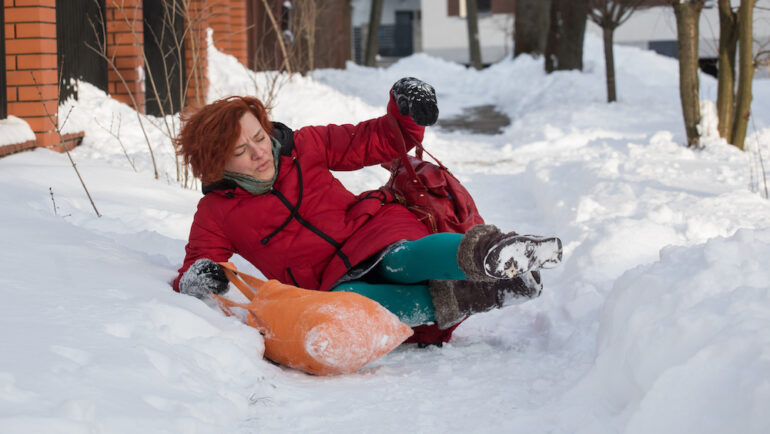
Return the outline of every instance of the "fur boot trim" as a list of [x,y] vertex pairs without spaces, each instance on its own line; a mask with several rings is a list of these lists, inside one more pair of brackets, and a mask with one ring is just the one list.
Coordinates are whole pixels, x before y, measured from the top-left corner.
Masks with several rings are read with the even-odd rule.
[[495,244],[495,242],[504,237],[500,230],[496,226],[487,224],[473,226],[463,237],[458,247],[457,254],[457,261],[460,268],[466,275],[469,280],[485,280],[490,281],[495,279],[485,273],[483,262],[487,252],[488,248]]
[[447,329],[463,320],[466,316],[459,308],[457,300],[454,293],[454,285],[452,280],[430,280],[428,285],[435,310],[435,321],[439,329]]

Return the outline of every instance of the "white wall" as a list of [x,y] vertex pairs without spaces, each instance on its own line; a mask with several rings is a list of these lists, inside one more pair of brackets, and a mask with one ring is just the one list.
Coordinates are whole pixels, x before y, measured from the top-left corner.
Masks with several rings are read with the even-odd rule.
[[[467,25],[465,18],[447,16],[447,0],[383,0],[382,25],[394,24],[396,10],[420,10],[422,15],[421,26],[421,43],[423,52],[452,61],[469,64]],[[646,49],[649,41],[676,41],[676,23],[672,7],[656,7],[635,12],[631,19],[618,28],[614,34],[615,43],[639,46]],[[512,51],[513,16],[504,14],[494,15],[482,14],[479,19],[479,28],[483,63],[492,63],[502,59]],[[700,21],[700,34],[701,40],[699,47],[700,57],[715,57],[718,45],[719,21],[716,7],[703,9]],[[755,8],[754,14],[755,52],[760,49],[761,44],[766,43],[765,50],[770,49],[770,10]],[[353,26],[360,26],[368,23],[371,0],[353,0]],[[589,21],[587,31],[601,37],[601,29]],[[758,5],[770,7],[770,0],[758,0]],[[415,50],[419,51],[419,44],[415,44]],[[415,40],[420,41],[419,35],[415,35]],[[740,0],[731,0],[737,5]]]
[[[381,25],[391,25],[395,24],[395,11],[402,11],[407,10],[418,11],[420,8],[420,0],[383,0],[383,7],[381,19]],[[353,14],[352,19],[354,28],[369,23],[370,13],[371,0],[353,0],[352,4],[353,8]]]
[[[677,37],[676,22],[672,7],[655,7],[636,11],[627,22],[620,26],[614,33],[614,42],[620,44],[641,45],[645,41],[675,41]],[[716,7],[704,9],[701,15],[699,26],[700,39],[699,48],[699,57],[715,57],[718,49],[719,27],[718,11]],[[760,43],[764,41],[770,43],[770,11],[755,8],[754,30],[755,40]],[[590,20],[586,30],[601,37],[601,29]],[[770,1],[760,0],[758,4],[764,3],[770,7]],[[737,6],[738,2],[733,0],[733,3]],[[756,43],[755,51],[759,50]]]
[[[423,52],[452,61],[464,63],[469,63],[469,57],[467,23],[464,18],[447,16],[447,0],[422,0],[422,42]],[[512,51],[512,40],[513,20],[511,15],[498,15],[482,14],[479,18],[479,33],[483,63],[492,63],[500,60]]]

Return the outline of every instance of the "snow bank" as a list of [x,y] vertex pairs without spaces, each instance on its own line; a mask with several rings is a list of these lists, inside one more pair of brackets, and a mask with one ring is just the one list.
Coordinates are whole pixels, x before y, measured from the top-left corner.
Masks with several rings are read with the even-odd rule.
[[766,266],[766,259],[770,253],[770,230],[741,230],[729,238],[716,238],[696,248],[671,248],[663,250],[659,263],[625,273],[617,282],[603,309],[595,371],[600,371],[605,389],[629,418],[626,430],[631,433],[666,432],[692,432],[709,433],[770,431],[770,417],[763,404],[770,400],[770,320],[770,270]]
[[[675,61],[635,48],[616,47],[619,102],[605,104],[601,41],[587,37],[584,70],[543,74],[541,60],[521,56],[477,71],[418,54],[383,70],[350,65],[346,71],[317,70],[312,78],[248,72],[232,58],[209,49],[211,99],[248,92],[262,96],[277,79],[272,116],[294,128],[312,124],[354,122],[383,113],[389,87],[401,76],[419,76],[437,87],[441,117],[459,114],[468,106],[494,104],[513,121],[500,135],[488,136],[430,128],[424,142],[467,185],[486,219],[509,231],[560,235],[565,247],[563,265],[543,273],[544,293],[538,300],[475,316],[459,327],[451,344],[422,350],[406,345],[350,376],[318,379],[262,361],[263,342],[255,331],[198,300],[173,293],[168,284],[182,260],[189,228],[200,192],[179,187],[171,141],[179,118],[140,116],[86,83],[80,83],[80,100],[67,102],[59,111],[71,114],[65,129],[85,130],[85,141],[72,154],[103,218],[96,217],[65,155],[41,150],[0,159],[0,343],[0,431],[5,432],[308,432],[553,432],[557,433],[678,432],[768,432],[770,420],[763,410],[769,397],[770,281],[763,259],[770,253],[770,202],[763,197],[762,157],[770,154],[770,80],[757,79],[747,153],[739,151],[713,136],[715,80],[702,76],[704,151],[686,149],[679,105]],[[336,175],[353,191],[378,187],[389,174],[379,167]],[[236,256],[237,267],[254,275],[259,273]],[[159,176],[156,181],[148,147],[155,153]]]
[[[759,433],[770,430],[770,418],[763,403],[770,399],[770,294],[770,272],[765,265],[765,259],[770,252],[770,229],[758,230],[741,230],[729,238],[716,238],[694,248],[665,248],[658,263],[630,270],[617,280],[603,307],[598,335],[597,357],[592,369],[576,388],[567,393],[561,404],[583,410],[593,420],[581,432],[625,432],[630,433],[675,432],[722,433],[726,432]],[[612,430],[606,423],[614,419]],[[590,404],[586,403],[586,396],[591,396]]]
[[[65,156],[41,149],[0,160],[0,207],[2,215],[0,261],[0,287],[4,301],[0,304],[3,356],[0,360],[0,431],[5,433],[42,432],[189,432],[196,429],[213,432],[247,415],[248,401],[242,400],[270,367],[260,360],[263,350],[263,340],[249,328],[189,297],[181,297],[168,287],[185,235],[181,226],[189,226],[189,208],[175,209],[173,197],[193,195],[143,176],[108,166],[79,166],[104,217],[98,220],[87,203]],[[178,221],[170,227],[147,225],[147,219],[169,223]]]
[[12,115],[0,120],[0,146],[22,143],[31,140],[35,140],[35,136],[34,133],[25,121]]

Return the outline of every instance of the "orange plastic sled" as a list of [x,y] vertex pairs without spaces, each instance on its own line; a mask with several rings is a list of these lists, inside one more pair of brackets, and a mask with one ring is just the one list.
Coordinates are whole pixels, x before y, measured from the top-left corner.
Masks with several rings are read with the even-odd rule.
[[229,263],[220,263],[229,279],[249,300],[249,304],[240,304],[219,296],[213,295],[224,312],[229,315],[233,315],[232,307],[240,307],[248,312],[247,323],[261,332],[264,336],[266,357],[280,364],[318,375],[350,373],[388,353],[412,335],[413,331],[393,314],[376,302],[361,295],[349,292],[325,292],[302,289],[273,280],[264,281],[248,274],[238,272],[235,266]]

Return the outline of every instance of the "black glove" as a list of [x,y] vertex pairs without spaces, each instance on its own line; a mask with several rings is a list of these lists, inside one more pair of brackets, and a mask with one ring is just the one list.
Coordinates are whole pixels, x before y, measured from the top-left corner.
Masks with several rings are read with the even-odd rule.
[[220,266],[209,259],[201,258],[194,262],[190,268],[184,273],[179,283],[179,289],[181,293],[197,297],[198,298],[203,298],[213,293],[220,294],[227,291],[229,282],[224,272]]
[[428,84],[414,77],[405,77],[396,82],[391,91],[393,97],[399,108],[402,115],[409,114],[418,125],[427,126],[434,124],[437,120],[439,111],[437,105],[436,94],[434,88]]

